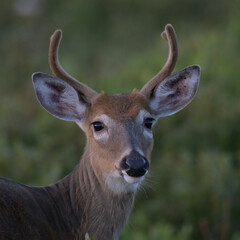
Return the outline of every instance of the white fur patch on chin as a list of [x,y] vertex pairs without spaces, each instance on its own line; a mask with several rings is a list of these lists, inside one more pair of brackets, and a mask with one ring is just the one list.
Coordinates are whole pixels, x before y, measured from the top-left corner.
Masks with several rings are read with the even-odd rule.
[[135,192],[140,185],[144,178],[144,176],[137,178],[132,177],[127,175],[128,174],[124,171],[123,170],[121,176],[117,170],[114,174],[106,174],[106,183],[108,187],[113,193],[118,194],[122,194],[131,192]]

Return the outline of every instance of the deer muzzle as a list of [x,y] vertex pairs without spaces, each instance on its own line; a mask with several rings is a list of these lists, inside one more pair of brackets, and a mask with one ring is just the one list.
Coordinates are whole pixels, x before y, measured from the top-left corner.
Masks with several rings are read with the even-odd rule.
[[149,168],[149,163],[147,159],[136,151],[132,151],[131,153],[123,158],[120,165],[121,169],[122,170],[126,172],[128,176],[138,178],[136,177],[141,177],[145,175],[147,172]]

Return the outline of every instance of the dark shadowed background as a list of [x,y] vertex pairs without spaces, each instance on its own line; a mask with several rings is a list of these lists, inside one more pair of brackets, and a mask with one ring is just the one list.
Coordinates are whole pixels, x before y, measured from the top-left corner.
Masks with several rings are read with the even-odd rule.
[[167,43],[159,36],[167,23],[173,24],[177,33],[179,46],[179,58],[175,71],[193,64],[199,64],[202,68],[201,80],[197,96],[189,106],[177,114],[167,118],[160,119],[154,128],[155,146],[153,151],[149,177],[137,196],[135,206],[129,222],[122,233],[120,239],[129,240],[240,240],[240,32],[239,1],[215,0],[192,1],[156,0],[77,1],[55,0],[9,0],[0,2],[0,175],[31,185],[45,185],[55,182],[69,173],[78,162],[84,149],[85,141],[84,135],[74,123],[61,121],[48,114],[38,103],[35,97],[30,75],[36,71],[50,73],[47,60],[49,39],[55,29],[61,28],[64,34],[60,52],[60,59],[65,69],[78,79],[98,91],[105,90],[106,93],[129,92],[134,88],[139,88],[160,70],[166,59],[168,52]]

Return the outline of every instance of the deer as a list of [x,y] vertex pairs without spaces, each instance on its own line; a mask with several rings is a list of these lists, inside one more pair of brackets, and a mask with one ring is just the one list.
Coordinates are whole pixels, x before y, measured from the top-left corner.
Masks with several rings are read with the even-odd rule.
[[129,217],[133,206],[137,190],[143,182],[145,177],[149,170],[151,153],[153,148],[153,140],[152,127],[159,118],[171,115],[181,110],[191,102],[197,91],[199,83],[201,70],[199,65],[192,65],[172,74],[177,61],[178,53],[177,40],[175,30],[171,24],[167,24],[162,34],[163,39],[167,41],[169,49],[168,58],[163,68],[139,90],[134,89],[131,93],[115,94],[98,93],[87,85],[78,81],[64,70],[59,61],[58,56],[59,47],[62,37],[62,30],[56,30],[50,39],[49,54],[49,64],[54,76],[45,73],[37,72],[32,75],[33,84],[37,98],[42,107],[55,117],[62,120],[75,122],[83,131],[86,135],[86,145],[80,161],[71,173],[54,184],[41,187],[30,186],[21,184],[6,178],[0,178],[0,239],[27,239],[82,240],[88,236],[97,240],[118,240],[121,231]]

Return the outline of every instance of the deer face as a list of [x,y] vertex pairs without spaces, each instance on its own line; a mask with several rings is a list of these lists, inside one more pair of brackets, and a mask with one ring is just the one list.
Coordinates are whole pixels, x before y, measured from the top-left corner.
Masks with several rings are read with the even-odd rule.
[[43,73],[37,73],[33,74],[33,80],[36,94],[40,103],[46,110],[59,119],[76,122],[87,135],[87,144],[86,148],[89,154],[89,160],[96,175],[115,193],[122,193],[135,191],[148,171],[153,144],[152,125],[156,122],[158,118],[171,115],[177,112],[190,103],[196,93],[200,76],[200,67],[196,65],[188,67],[172,75],[169,75],[175,65],[177,54],[177,48],[175,34],[171,25],[167,25],[164,32],[163,37],[168,40],[170,51],[167,63],[162,70],[139,91],[134,90],[131,94],[119,94],[113,95],[99,94],[85,85],[78,82],[65,72],[58,63],[57,54],[57,50],[60,42],[61,32],[57,31],[52,37],[50,45],[50,65],[55,74],[61,78],[53,77]]
[[146,99],[140,94],[135,91],[133,93],[129,94],[108,95],[102,94],[95,100],[89,110],[89,114],[83,122],[78,122],[79,126],[84,130],[87,135],[88,143],[92,153],[93,153],[92,166],[97,170],[97,174],[102,174],[109,184],[114,182],[114,186],[111,188],[116,190],[116,186],[118,186],[118,191],[124,191],[129,182],[129,188],[136,188],[147,172],[149,167],[150,155],[153,143],[152,129],[152,125],[154,121]]

